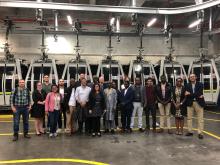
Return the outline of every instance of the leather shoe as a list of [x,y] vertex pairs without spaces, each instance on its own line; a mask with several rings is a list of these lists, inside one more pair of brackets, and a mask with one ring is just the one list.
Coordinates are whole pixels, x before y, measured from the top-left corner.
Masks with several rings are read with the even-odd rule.
[[32,137],[28,134],[24,134],[24,138],[30,139]]
[[18,139],[18,134],[15,134],[13,137],[12,141],[17,141]]
[[204,137],[202,134],[198,134],[198,138],[201,139],[205,138]]
[[193,133],[189,132],[184,135],[186,136],[193,136]]

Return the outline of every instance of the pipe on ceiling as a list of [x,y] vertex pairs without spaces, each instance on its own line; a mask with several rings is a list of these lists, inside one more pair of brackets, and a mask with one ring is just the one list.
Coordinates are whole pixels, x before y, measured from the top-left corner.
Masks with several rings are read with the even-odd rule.
[[140,7],[120,6],[97,5],[86,5],[80,4],[60,3],[43,2],[25,1],[15,1],[1,0],[0,3],[0,7],[22,8],[32,8],[36,9],[37,8],[44,9],[63,10],[67,10],[88,11],[104,12],[127,13],[132,13],[153,14],[179,14],[193,12],[201,10],[215,6],[220,4],[220,0],[211,0],[204,2],[200,4],[183,7],[173,8],[160,8]]

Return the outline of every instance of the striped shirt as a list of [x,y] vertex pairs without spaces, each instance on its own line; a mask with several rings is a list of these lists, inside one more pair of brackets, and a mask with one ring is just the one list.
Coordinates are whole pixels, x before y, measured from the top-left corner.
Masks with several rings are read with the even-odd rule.
[[20,89],[18,86],[12,93],[10,97],[10,105],[22,107],[31,105],[30,104],[30,92],[28,88]]

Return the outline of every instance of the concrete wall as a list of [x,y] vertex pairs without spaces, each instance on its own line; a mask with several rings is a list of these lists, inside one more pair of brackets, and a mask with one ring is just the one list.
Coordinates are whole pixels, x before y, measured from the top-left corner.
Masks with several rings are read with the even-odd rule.
[[[30,61],[34,57],[39,57],[40,55],[41,35],[33,34],[32,35],[26,34],[12,34],[10,37],[10,43],[12,48],[12,52],[17,56],[15,57],[24,58]],[[63,63],[68,60],[74,57],[74,47],[76,44],[76,35],[58,35],[58,42],[54,42],[54,39],[52,35],[51,36],[47,35],[46,38],[46,45],[48,45],[48,53],[52,59],[53,58],[57,59],[59,63]],[[99,60],[103,59],[103,55],[107,55],[108,36],[80,36],[81,54],[82,58],[86,58],[91,64],[97,64]],[[194,35],[192,36],[184,36],[174,37],[173,41],[175,50],[174,56],[176,56],[176,60],[181,62],[185,64],[189,64],[192,59],[197,58],[199,53],[198,49],[199,45],[199,36]],[[112,45],[114,48],[112,53],[114,57],[112,58],[120,60],[122,64],[128,64],[131,59],[135,59],[135,57],[138,53],[139,40],[138,37],[121,37],[121,42],[117,44],[115,36],[112,40]],[[169,53],[168,49],[169,45],[165,42],[165,38],[162,36],[145,36],[143,40],[144,51],[145,59],[149,60],[155,63]],[[216,52],[220,52],[220,49],[215,42],[219,42],[219,37],[213,38],[212,53]],[[0,45],[3,45],[4,41],[4,34],[0,33]],[[208,47],[207,37],[203,37],[205,38],[204,46]],[[3,56],[3,48],[0,51],[1,56]]]

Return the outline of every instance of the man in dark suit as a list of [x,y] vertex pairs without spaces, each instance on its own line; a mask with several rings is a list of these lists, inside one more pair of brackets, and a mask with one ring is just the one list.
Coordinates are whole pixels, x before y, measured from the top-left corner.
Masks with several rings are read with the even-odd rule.
[[127,130],[128,133],[131,133],[132,131],[131,127],[130,129],[131,118],[133,110],[133,103],[134,93],[129,81],[125,81],[124,83],[125,89],[123,89],[121,95],[122,99],[121,102],[122,110],[121,108],[122,125],[122,132],[125,132]]
[[195,74],[190,74],[189,80],[190,78],[190,83],[187,84],[186,89],[185,95],[186,95],[187,114],[188,134],[187,132],[186,136],[193,136],[192,129],[192,120],[194,110],[197,114],[198,120],[198,137],[199,139],[203,139],[203,137],[204,121],[203,116],[204,112],[205,102],[203,94],[203,84],[199,82],[196,81],[196,77],[197,78]]

